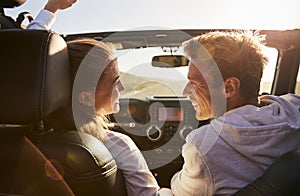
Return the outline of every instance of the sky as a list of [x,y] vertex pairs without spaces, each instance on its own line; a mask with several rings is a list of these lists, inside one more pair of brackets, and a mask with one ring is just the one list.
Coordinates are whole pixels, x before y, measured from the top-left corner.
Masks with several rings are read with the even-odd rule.
[[[57,12],[57,20],[52,29],[60,34],[66,34],[122,30],[127,30],[154,27],[159,27],[175,29],[190,29],[197,28],[212,29],[216,28],[223,29],[233,28],[254,29],[287,29],[300,28],[300,0],[252,0],[250,1],[242,0],[148,0],[79,0],[70,8]],[[4,10],[6,14],[14,18],[21,12],[28,11],[35,17],[39,11],[45,4],[47,0],[27,0],[24,4],[17,8]]]

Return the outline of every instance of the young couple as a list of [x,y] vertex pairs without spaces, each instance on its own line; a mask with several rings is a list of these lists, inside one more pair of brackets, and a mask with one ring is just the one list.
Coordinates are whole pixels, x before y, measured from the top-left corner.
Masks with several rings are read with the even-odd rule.
[[[74,113],[71,125],[78,130],[91,134],[103,142],[114,158],[118,166],[124,173],[128,195],[143,195],[147,196],[158,195],[230,195],[254,180],[265,171],[274,160],[286,152],[300,147],[300,98],[296,95],[272,96],[268,95],[259,97],[258,93],[264,65],[268,61],[262,50],[263,44],[260,36],[243,32],[212,32],[193,38],[183,43],[186,55],[190,58],[188,77],[189,81],[184,90],[183,94],[189,97],[196,111],[196,116],[198,120],[213,119],[210,123],[191,132],[187,137],[182,152],[184,159],[183,169],[174,175],[171,181],[171,190],[159,186],[149,169],[143,156],[130,137],[120,133],[109,131],[107,115],[119,111],[119,94],[124,88],[119,76],[117,61],[112,49],[106,44],[89,38],[78,39],[67,42],[73,78],[73,105],[68,106]],[[49,30],[55,19],[55,14],[58,10],[65,9],[72,6],[77,0],[49,0],[44,8],[28,26],[29,29],[44,29]],[[77,81],[84,77],[84,82]],[[213,139],[213,144],[207,141]]]

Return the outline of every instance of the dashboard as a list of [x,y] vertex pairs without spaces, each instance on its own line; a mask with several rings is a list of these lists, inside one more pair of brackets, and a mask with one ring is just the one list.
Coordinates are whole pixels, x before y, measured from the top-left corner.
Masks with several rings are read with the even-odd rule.
[[207,121],[198,121],[195,117],[195,111],[190,101],[187,97],[176,97],[151,96],[144,99],[120,99],[120,111],[117,113],[112,115],[111,119],[114,124],[114,130],[125,134],[132,138],[143,154],[150,169],[151,170],[161,186],[169,187],[171,178],[175,172],[181,169],[183,162],[181,155],[182,146],[185,142],[186,136],[194,129],[202,125],[207,123]]

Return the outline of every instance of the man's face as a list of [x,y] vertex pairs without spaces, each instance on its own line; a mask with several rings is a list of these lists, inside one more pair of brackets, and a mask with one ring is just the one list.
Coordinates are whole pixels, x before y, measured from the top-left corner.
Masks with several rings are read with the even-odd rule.
[[183,92],[183,95],[189,97],[192,103],[192,104],[196,111],[196,118],[199,120],[204,120],[208,119],[212,117],[212,108],[210,92],[207,84],[203,76],[196,66],[190,61],[189,66],[188,76],[187,76],[189,81],[185,88]]

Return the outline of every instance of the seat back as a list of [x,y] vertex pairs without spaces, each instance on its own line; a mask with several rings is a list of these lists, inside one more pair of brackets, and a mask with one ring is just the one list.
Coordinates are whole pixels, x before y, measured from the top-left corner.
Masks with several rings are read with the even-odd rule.
[[298,150],[291,151],[283,155],[268,168],[263,175],[258,178],[253,182],[248,185],[233,195],[236,196],[254,196],[252,195],[259,196],[296,196],[300,195],[300,149],[296,149]]
[[0,194],[43,195],[119,195],[126,195],[123,177],[111,155],[102,142],[87,134],[76,131],[63,130],[62,134],[45,127],[45,119],[54,114],[68,104],[71,99],[71,88],[70,69],[67,45],[61,36],[53,32],[38,30],[11,29],[0,31],[0,41],[2,49],[0,53],[0,76],[1,80],[0,87],[1,94],[0,101],[0,173]]
[[4,136],[0,133],[0,155],[1,159],[0,164],[0,170],[1,174],[0,181],[0,195],[63,195],[70,196],[74,194],[70,187],[60,175],[59,173],[43,154],[27,137],[23,136],[17,137],[16,135],[12,136]]

